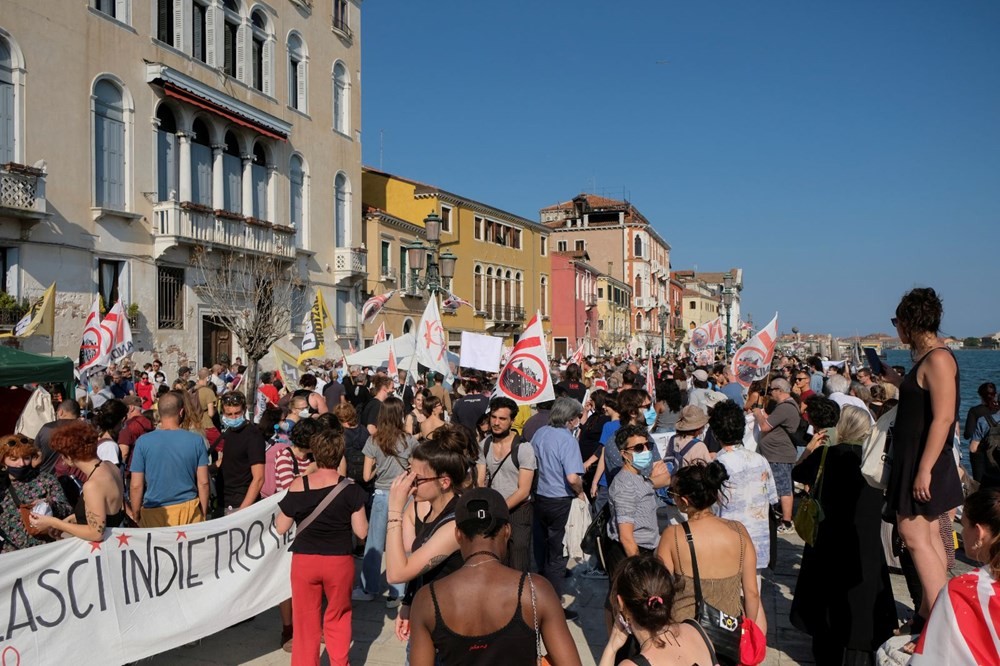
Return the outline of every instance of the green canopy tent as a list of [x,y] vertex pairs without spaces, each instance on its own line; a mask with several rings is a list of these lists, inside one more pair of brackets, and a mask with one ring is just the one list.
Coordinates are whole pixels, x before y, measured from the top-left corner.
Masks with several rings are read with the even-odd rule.
[[60,383],[64,385],[65,396],[73,396],[74,378],[74,364],[72,360],[66,357],[51,357],[34,354],[18,350],[11,347],[0,346],[0,386],[4,387],[17,386],[30,383]]

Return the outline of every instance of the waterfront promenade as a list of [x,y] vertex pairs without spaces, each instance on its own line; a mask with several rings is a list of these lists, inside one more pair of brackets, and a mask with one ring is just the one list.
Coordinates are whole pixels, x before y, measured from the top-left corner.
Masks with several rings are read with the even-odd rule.
[[[290,655],[276,646],[281,624],[276,609],[271,609],[250,621],[206,638],[194,645],[175,649],[141,663],[162,666],[183,663],[189,666],[207,666],[249,664],[256,666],[284,666],[290,663]],[[768,619],[768,656],[765,666],[783,666],[813,664],[809,636],[792,627],[788,619],[803,543],[795,534],[779,536],[777,568],[775,572],[765,571],[761,594]],[[405,645],[397,640],[394,634],[395,611],[386,609],[382,602],[356,603],[354,614],[354,643],[351,650],[351,663],[375,666],[400,666],[405,660]],[[573,577],[566,588],[575,597],[571,608],[579,612],[579,620],[569,625],[580,651],[583,664],[593,666],[599,660],[606,636],[602,606],[606,587],[606,581]],[[901,615],[909,613],[911,608],[903,576],[893,573],[892,580],[897,606]],[[972,567],[959,560],[954,571],[963,574]]]

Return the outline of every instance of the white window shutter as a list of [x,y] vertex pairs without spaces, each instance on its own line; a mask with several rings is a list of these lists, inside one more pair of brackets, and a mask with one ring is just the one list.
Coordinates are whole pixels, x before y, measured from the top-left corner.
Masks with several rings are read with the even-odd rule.
[[184,29],[185,21],[184,0],[173,0],[173,8],[174,16],[173,29],[174,31],[173,46],[179,50],[187,52],[184,47],[186,39],[186,35]]
[[131,25],[131,19],[130,10],[131,0],[114,0],[115,4],[115,17],[120,21],[129,25]]
[[237,33],[236,58],[236,78],[245,83],[252,85],[252,77],[248,73],[247,54],[249,50],[247,44],[250,39],[250,31],[246,23],[242,23],[239,27]]
[[218,30],[222,28],[223,24],[222,18],[218,14],[218,8],[213,4],[206,7],[206,24],[207,54],[207,64],[212,67],[219,67],[218,49],[221,42],[219,38]]
[[297,70],[297,90],[296,108],[304,113],[308,113],[307,80],[307,64],[304,58],[301,62],[293,63]]
[[265,40],[262,57],[263,58],[262,69],[263,80],[262,91],[265,95],[274,96],[274,69],[273,65],[274,41],[274,37],[269,37]]

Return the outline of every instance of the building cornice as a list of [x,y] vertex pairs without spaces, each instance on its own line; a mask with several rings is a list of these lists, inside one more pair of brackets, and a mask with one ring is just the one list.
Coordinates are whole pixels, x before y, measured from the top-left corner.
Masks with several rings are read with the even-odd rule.
[[422,227],[397,217],[391,215],[380,209],[372,208],[365,212],[365,217],[370,220],[374,220],[382,225],[400,230],[422,238],[426,237],[425,229]]

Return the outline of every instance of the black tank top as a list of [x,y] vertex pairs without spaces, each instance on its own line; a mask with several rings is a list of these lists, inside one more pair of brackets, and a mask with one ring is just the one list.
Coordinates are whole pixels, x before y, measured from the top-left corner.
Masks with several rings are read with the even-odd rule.
[[522,573],[518,586],[516,610],[509,622],[498,630],[482,636],[466,636],[455,633],[445,623],[441,614],[433,583],[429,587],[435,610],[435,627],[432,633],[432,638],[437,654],[437,662],[450,665],[503,666],[510,664],[533,664],[536,658],[535,630],[525,622],[521,607],[521,598],[527,573]]
[[[442,578],[459,569],[464,563],[461,553],[457,550],[442,562],[424,574],[407,583],[403,604],[410,605],[417,591],[423,586],[435,580]],[[426,522],[417,515],[415,517],[415,536],[411,547],[414,552],[425,543],[440,529],[448,523],[454,523],[455,509],[458,499],[456,494],[435,519]]]

